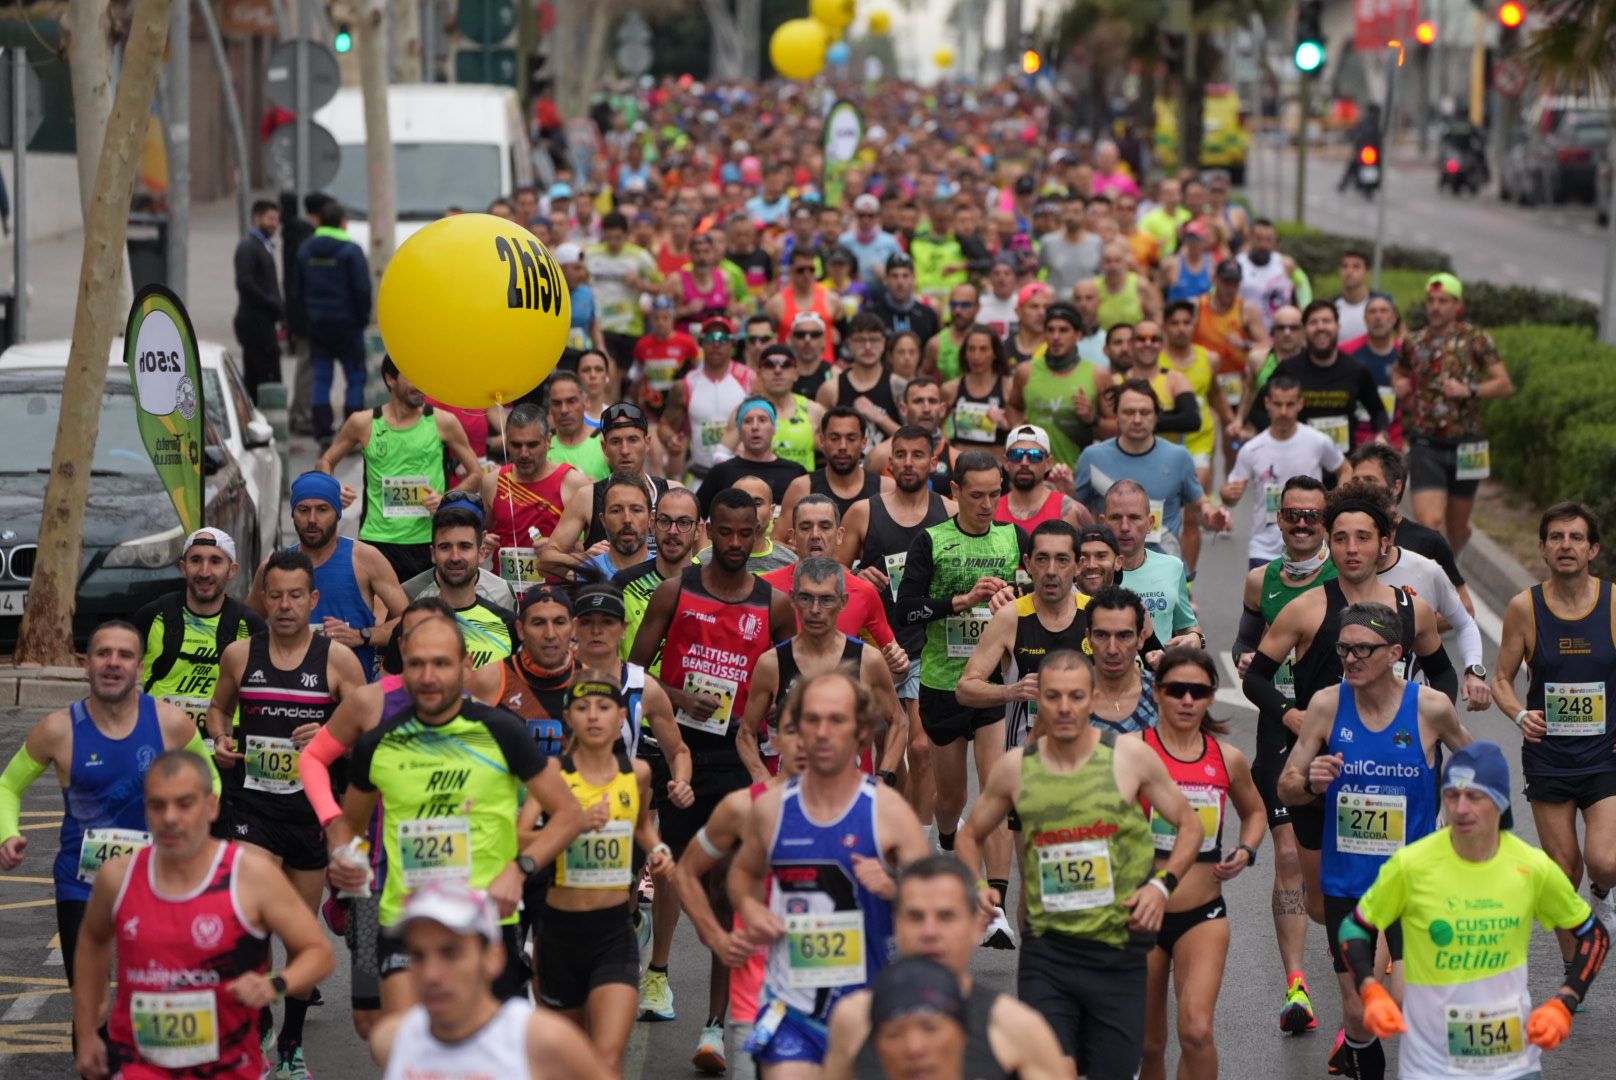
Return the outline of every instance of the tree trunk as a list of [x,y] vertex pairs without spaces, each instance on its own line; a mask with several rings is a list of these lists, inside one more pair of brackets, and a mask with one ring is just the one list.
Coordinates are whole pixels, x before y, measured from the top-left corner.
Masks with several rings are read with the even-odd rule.
[[758,73],[744,70],[745,56],[745,35],[735,15],[731,12],[728,0],[702,0],[702,7],[708,19],[712,40],[710,76],[711,81],[725,81],[758,77]]
[[[89,220],[100,159],[113,99],[113,71],[109,0],[68,0],[62,23],[70,78],[77,146],[76,159],[83,221]],[[123,250],[118,269],[120,273],[107,302],[118,310],[127,311],[132,301],[127,251]]]
[[607,36],[615,14],[615,5],[602,1],[594,6],[584,42],[579,82],[574,86],[575,95],[570,109],[563,112],[563,116],[576,117],[586,115],[594,88],[601,84],[605,63]]
[[1202,33],[1192,22],[1185,39],[1183,73],[1179,81],[1178,154],[1179,168],[1199,171],[1203,133],[1205,83],[1202,50]]
[[166,284],[183,299],[188,296],[188,248],[191,202],[191,127],[190,34],[191,20],[190,3],[182,0],[171,5],[168,56],[161,79],[163,130],[168,168],[168,211]]
[[126,256],[127,211],[168,33],[171,0],[135,0],[121,72],[107,124],[86,225],[73,333],[50,472],[45,493],[37,559],[16,649],[17,660],[58,666],[74,664],[72,621],[82,555],[84,515],[90,488],[90,463],[99,424],[111,342],[129,306],[117,307],[121,265]]
[[387,17],[383,0],[368,0],[356,25],[365,122],[368,188],[369,262],[374,285],[379,289],[380,280],[393,253],[396,216],[396,195],[393,150],[390,134],[388,90]]
[[423,59],[421,33],[421,9],[420,0],[392,0],[390,7],[393,41],[392,82],[411,84],[423,81]]

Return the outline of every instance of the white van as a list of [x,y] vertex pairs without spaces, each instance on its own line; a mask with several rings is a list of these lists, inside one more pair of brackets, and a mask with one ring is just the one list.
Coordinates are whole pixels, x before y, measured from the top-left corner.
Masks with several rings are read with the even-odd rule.
[[[532,153],[518,97],[512,88],[470,84],[404,84],[389,86],[389,118],[395,163],[397,222],[394,244],[399,244],[452,207],[468,211],[483,211],[491,201],[533,183]],[[341,149],[341,161],[336,179],[324,189],[348,210],[351,239],[367,249],[369,236],[365,220],[368,197],[363,96],[360,88],[347,86],[313,116],[316,122],[330,131]]]

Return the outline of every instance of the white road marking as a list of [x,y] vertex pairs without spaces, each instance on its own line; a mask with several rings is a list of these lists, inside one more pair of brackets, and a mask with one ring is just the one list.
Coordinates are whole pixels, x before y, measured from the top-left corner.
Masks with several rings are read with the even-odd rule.
[[1501,640],[1502,625],[1500,616],[1472,589],[1471,598],[1475,609],[1474,618],[1484,638],[1496,648]]
[[1224,683],[1217,691],[1214,700],[1220,705],[1254,712],[1255,710],[1240,688],[1241,680],[1236,667],[1229,653],[1222,651],[1216,653]]
[[[25,993],[15,999],[0,1017],[0,1023],[10,1023],[21,1024],[30,1022],[39,1014],[53,995],[48,991]],[[0,1076],[5,1073],[6,1067],[13,1055],[8,1053],[0,1053]]]

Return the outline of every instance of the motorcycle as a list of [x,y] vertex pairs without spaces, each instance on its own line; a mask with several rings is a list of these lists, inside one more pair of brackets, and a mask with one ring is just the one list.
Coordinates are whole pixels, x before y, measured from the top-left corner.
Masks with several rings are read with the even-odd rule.
[[1356,161],[1352,168],[1352,182],[1357,191],[1367,199],[1372,199],[1381,184],[1381,169],[1378,150],[1373,147],[1364,147],[1359,150]]
[[1485,154],[1470,148],[1450,144],[1443,147],[1437,185],[1439,191],[1446,190],[1457,196],[1463,194],[1467,187],[1472,194],[1479,194],[1488,181],[1489,172]]

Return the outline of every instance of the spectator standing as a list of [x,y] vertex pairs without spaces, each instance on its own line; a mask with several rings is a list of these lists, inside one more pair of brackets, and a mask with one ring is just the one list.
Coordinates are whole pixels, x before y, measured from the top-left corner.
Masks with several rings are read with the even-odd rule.
[[323,449],[329,447],[333,433],[332,389],[335,363],[341,361],[345,380],[345,417],[364,408],[365,356],[363,333],[372,313],[372,296],[369,267],[364,251],[346,233],[346,213],[340,202],[329,200],[318,211],[319,226],[299,250],[296,302],[301,304],[308,321],[311,363],[314,371],[311,415],[314,435]]
[[273,240],[280,222],[280,210],[272,200],[257,200],[251,208],[251,228],[239,242],[234,253],[234,270],[238,304],[234,318],[234,331],[242,350],[244,377],[249,394],[256,400],[258,387],[264,383],[281,381],[280,346],[276,326],[285,316],[273,249]]

